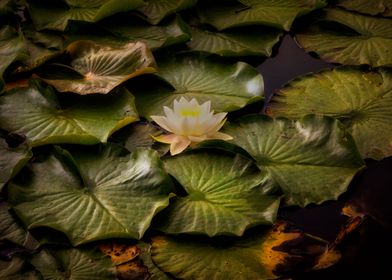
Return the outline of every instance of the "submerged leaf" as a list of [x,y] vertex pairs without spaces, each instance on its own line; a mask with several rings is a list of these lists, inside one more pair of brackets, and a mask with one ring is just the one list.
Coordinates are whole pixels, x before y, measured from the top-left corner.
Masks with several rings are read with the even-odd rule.
[[[321,19],[317,19],[320,26],[315,28],[312,24],[310,29],[297,34],[296,38],[300,45],[307,51],[314,51],[323,59],[330,62],[352,65],[368,64],[374,67],[383,66],[392,66],[392,19],[371,17],[338,9],[329,9]],[[338,25],[334,27],[327,27],[331,22]]]
[[29,11],[35,26],[38,30],[47,29],[63,31],[65,30],[70,20],[74,20],[90,22],[96,22],[106,17],[110,16],[119,12],[123,12],[133,10],[142,6],[145,4],[143,0],[69,0],[62,1],[42,0],[28,0]]
[[71,67],[66,65],[58,64],[52,65],[51,71],[42,71],[39,75],[44,81],[52,85],[60,92],[74,92],[82,95],[98,93],[106,94],[125,81],[131,78],[142,74],[155,72],[155,62],[152,54],[145,44],[141,42],[129,43],[119,46],[106,46],[97,44],[91,41],[76,41],[67,47],[66,51],[71,57]]
[[224,131],[233,136],[232,142],[246,150],[256,161],[259,168],[266,170],[279,185],[284,193],[286,204],[304,206],[310,203],[320,203],[327,200],[335,199],[346,190],[353,177],[364,165],[353,140],[341,123],[332,118],[309,115],[298,121],[294,121],[282,118],[274,119],[261,115],[242,117],[225,128]]
[[107,95],[81,96],[77,96],[76,102],[68,107],[62,108],[58,101],[55,93],[51,87],[44,87],[35,80],[28,88],[16,88],[8,92],[0,97],[0,127],[11,132],[21,134],[26,136],[33,146],[37,146],[52,143],[63,143],[92,144],[100,142],[106,142],[108,138],[113,132],[130,123],[139,119],[133,103],[134,98],[128,91],[123,88],[119,88]]
[[392,155],[392,71],[388,69],[379,69],[370,71],[352,67],[341,67],[331,70],[303,77],[293,81],[274,96],[267,110],[270,115],[298,118],[310,113],[334,117],[341,120],[353,137],[363,158],[381,159]]
[[199,13],[202,21],[211,24],[219,30],[241,26],[256,25],[265,25],[283,29],[287,31],[290,30],[292,23],[296,17],[306,14],[313,10],[326,6],[326,0],[252,0],[226,1],[206,1],[199,9]]
[[117,279],[115,275],[115,270],[110,261],[110,259],[99,253],[92,250],[80,249],[73,248],[71,249],[50,250],[46,249],[33,256],[31,263],[42,275],[44,279],[70,279],[113,280]]
[[159,23],[166,16],[171,14],[188,8],[194,6],[197,2],[197,0],[146,0],[146,5],[145,5],[137,10],[141,12],[146,20],[155,25]]
[[127,154],[121,149],[115,146],[105,146],[98,152],[94,149],[77,149],[72,153],[74,161],[80,173],[82,180],[74,173],[69,165],[69,156],[65,157],[58,154],[51,154],[46,160],[28,165],[31,175],[16,181],[9,187],[9,198],[12,203],[17,214],[30,229],[42,226],[50,227],[65,233],[73,245],[77,245],[95,240],[118,237],[141,238],[149,226],[154,215],[168,205],[171,186],[168,176],[164,171],[158,156],[153,150],[138,150],[131,154]]
[[130,87],[135,95],[137,107],[141,116],[148,118],[152,115],[164,115],[163,106],[171,107],[174,100],[184,97],[189,101],[194,97],[200,104],[211,100],[211,106],[216,112],[233,111],[242,108],[248,104],[263,99],[263,92],[264,88],[263,79],[256,69],[245,63],[239,62],[233,65],[224,63],[220,63],[209,60],[208,57],[191,54],[184,54],[158,60],[158,66],[159,70],[156,75],[169,83],[171,87],[161,81],[153,82],[142,82],[138,85],[131,84]]
[[185,189],[187,196],[174,198],[169,207],[165,209],[157,221],[156,228],[168,233],[202,233],[210,236],[221,235],[242,235],[247,228],[260,224],[270,224],[274,222],[279,205],[280,198],[270,189],[269,178],[263,175],[258,168],[253,165],[251,161],[242,157],[223,154],[200,152],[196,152],[165,159],[165,166],[168,171]]

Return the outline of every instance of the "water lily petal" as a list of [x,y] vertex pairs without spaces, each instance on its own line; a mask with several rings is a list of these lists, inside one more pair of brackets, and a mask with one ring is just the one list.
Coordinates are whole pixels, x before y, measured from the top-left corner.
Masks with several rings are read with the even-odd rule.
[[166,130],[170,132],[175,133],[172,130],[170,123],[169,123],[167,118],[163,116],[151,116],[151,119],[160,126]]
[[219,113],[215,115],[214,115],[212,119],[207,123],[205,125],[206,129],[205,132],[206,134],[210,134],[216,132],[220,130],[226,121],[225,116],[226,118],[227,113]]
[[151,136],[155,141],[167,144],[170,144],[174,142],[178,141],[177,138],[178,136],[174,134],[166,134],[168,135],[152,136],[151,134]]
[[199,136],[188,136],[188,140],[189,139],[192,141],[191,146],[194,143],[198,143],[208,139],[206,135],[203,135]]
[[175,155],[180,153],[183,151],[190,145],[191,141],[186,137],[177,136],[176,141],[171,143],[170,148],[170,153],[171,155]]
[[232,140],[233,138],[233,137],[227,134],[221,132],[217,132],[211,136],[208,137],[208,139],[218,139],[227,141],[228,140]]

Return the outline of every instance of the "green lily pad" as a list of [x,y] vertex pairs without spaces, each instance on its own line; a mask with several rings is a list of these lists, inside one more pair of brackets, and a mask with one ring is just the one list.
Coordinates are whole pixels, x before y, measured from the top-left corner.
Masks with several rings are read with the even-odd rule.
[[170,86],[159,81],[149,82],[144,81],[137,85],[129,85],[131,91],[135,94],[137,107],[141,116],[148,118],[152,115],[163,115],[163,106],[172,107],[174,100],[184,97],[189,100],[195,98],[200,104],[207,101],[211,101],[211,107],[217,112],[238,110],[248,104],[263,99],[264,84],[262,76],[258,73],[256,69],[243,62],[237,62],[235,65],[213,61],[202,55],[188,54],[184,55],[176,55],[176,57],[167,57],[158,61],[159,72],[155,75],[168,82]]
[[27,53],[28,51],[29,55],[26,59],[20,61],[26,66],[21,69],[25,71],[33,69],[41,65],[48,60],[60,54],[64,47],[64,40],[61,34],[50,32],[41,31],[41,32],[35,30],[34,26],[31,24],[24,24],[23,27],[23,31],[25,38]]
[[[320,22],[314,26],[313,25],[307,30],[302,31],[298,34],[296,34],[296,38],[300,45],[307,51],[311,51],[315,52],[323,59],[330,62],[352,65],[368,64],[374,67],[383,66],[392,66],[392,32],[392,19],[380,18],[372,17],[337,9],[329,9],[321,19],[316,19]],[[336,24],[331,27],[331,23]]]
[[341,120],[353,137],[363,158],[381,159],[392,155],[392,71],[388,69],[366,70],[354,67],[340,67],[330,71],[326,71],[294,80],[273,97],[267,110],[270,115],[297,118],[310,113],[321,115],[331,116]]
[[[198,236],[175,237],[165,236],[160,236],[152,238],[152,258],[159,268],[179,279],[191,279],[195,280],[210,279],[220,280],[231,279],[245,280],[252,279],[268,280],[275,279],[283,279],[278,276],[284,275],[284,268],[292,264],[297,268],[307,269],[312,258],[316,259],[327,249],[327,243],[317,238],[298,232],[289,232],[284,228],[278,226],[270,230],[260,229],[250,230],[242,238],[226,237],[205,238]],[[299,247],[303,244],[309,247],[305,254],[305,259],[301,252],[304,248]],[[291,277],[282,277],[286,279]]]
[[328,117],[307,116],[300,120],[294,121],[282,118],[274,119],[261,115],[257,115],[241,118],[226,127],[224,131],[233,137],[232,142],[246,150],[256,161],[261,170],[266,170],[281,187],[285,196],[286,204],[304,206],[310,203],[320,203],[327,200],[335,199],[346,190],[353,177],[364,165],[353,140],[339,121]]
[[32,156],[32,152],[31,154],[30,148],[27,144],[23,144],[16,147],[11,147],[6,143],[5,139],[0,137],[0,155],[1,153],[0,162],[0,192],[4,186],[12,177],[16,175],[19,171],[28,161]]
[[379,15],[388,17],[392,16],[392,1],[390,0],[375,0],[371,1],[365,0],[338,0],[337,5],[342,7],[348,10],[350,10],[366,14],[375,15]]
[[30,250],[34,250],[34,249],[38,248],[39,244],[31,235],[30,233],[26,231],[21,223],[14,214],[10,212],[10,209],[7,203],[0,203],[0,241],[3,242],[8,241]]
[[36,271],[32,270],[29,271],[25,271],[24,267],[25,265],[25,261],[21,258],[17,257],[13,257],[11,261],[6,261],[0,260],[0,279],[9,280],[41,280],[42,278],[40,274]]
[[0,3],[0,16],[4,16],[13,13],[15,10],[17,5],[16,4],[14,0],[2,0]]
[[169,145],[163,144],[155,141],[152,137],[157,137],[164,132],[155,126],[149,123],[138,122],[127,126],[121,130],[117,133],[113,135],[112,140],[116,143],[118,143],[123,146],[129,151],[132,152],[138,148],[144,147],[145,148],[152,148],[157,151],[161,157],[169,151]]
[[273,47],[280,39],[283,33],[277,29],[262,27],[254,27],[238,28],[225,32],[215,32],[192,27],[190,29],[193,38],[186,44],[190,49],[196,51],[202,51],[216,54],[224,56],[271,56]]
[[260,224],[272,224],[275,220],[280,201],[279,197],[271,193],[269,178],[264,174],[249,160],[237,155],[199,152],[168,158],[164,161],[166,169],[184,188],[187,195],[183,197],[175,197],[168,208],[164,210],[154,226],[167,233],[202,233],[210,236],[221,235],[236,235],[241,236],[247,228]]
[[[18,181],[9,186],[9,199],[12,203],[17,214],[29,229],[44,226],[58,230],[66,234],[73,245],[77,245],[95,240],[118,237],[131,238],[141,238],[149,226],[154,215],[169,204],[169,194],[172,187],[156,152],[149,150],[138,150],[131,154],[116,146],[105,146],[101,150],[84,148],[80,149],[75,148],[72,159],[64,150],[61,156],[59,152],[49,155],[46,160],[28,166],[32,176]],[[78,168],[81,178],[73,170],[69,163],[71,159]]]
[[154,50],[176,44],[185,42],[189,40],[191,36],[186,25],[179,16],[176,17],[172,20],[164,24],[153,26],[132,18],[128,15],[124,15],[123,17],[112,18],[102,23],[101,26],[108,30],[121,40],[127,42],[131,42],[140,41],[146,44],[150,49]]
[[174,13],[191,7],[195,5],[198,0],[145,0],[147,4],[137,10],[145,16],[142,17],[152,24],[156,25],[164,18],[169,15]]
[[151,244],[139,241],[137,245],[140,250],[139,258],[141,259],[144,265],[148,268],[148,272],[151,276],[147,279],[150,280],[170,280],[174,278],[170,277],[156,266],[156,265],[153,261],[151,255]]
[[199,14],[203,22],[210,24],[217,28],[219,30],[240,26],[257,25],[266,25],[282,29],[289,31],[293,22],[296,17],[301,16],[326,5],[326,1],[322,0],[252,0],[226,1],[207,1],[199,7]]
[[0,28],[0,62],[1,60],[0,67],[0,92],[2,92],[4,87],[3,74],[10,64],[19,59],[25,58],[27,54],[26,51],[24,38],[22,33],[17,31],[11,26],[6,25]]
[[77,96],[75,102],[69,106],[62,107],[57,99],[56,95],[51,87],[45,87],[34,80],[28,88],[17,88],[10,91],[0,97],[0,127],[8,131],[24,135],[28,138],[32,146],[37,146],[52,143],[61,143],[92,144],[100,142],[106,142],[108,138],[113,132],[130,123],[137,120],[138,118],[133,102],[134,98],[128,91],[123,88],[118,88],[108,95]]
[[71,44],[66,48],[66,52],[72,59],[71,66],[60,64],[53,64],[49,69],[45,69],[38,73],[39,77],[56,88],[59,92],[74,92],[82,95],[98,93],[106,94],[122,83],[131,78],[142,74],[155,72],[155,61],[151,52],[144,43],[140,42],[133,43],[129,43],[119,46],[113,47],[96,44],[92,41],[78,41]]
[[45,249],[32,257],[31,263],[42,275],[43,279],[71,279],[112,280],[116,279],[115,269],[111,263],[110,259],[99,253],[92,250],[80,249],[73,248],[69,249],[51,250]]
[[122,12],[133,10],[142,6],[145,4],[143,0],[68,0],[61,1],[42,0],[29,0],[28,3],[29,11],[35,26],[39,30],[47,29],[64,31],[71,20],[76,21],[96,22],[106,17]]

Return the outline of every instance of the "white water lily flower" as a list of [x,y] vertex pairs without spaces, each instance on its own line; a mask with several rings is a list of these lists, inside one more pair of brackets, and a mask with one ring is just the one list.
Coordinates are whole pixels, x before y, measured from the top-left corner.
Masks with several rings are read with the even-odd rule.
[[192,145],[208,139],[214,139],[229,140],[233,138],[225,133],[218,132],[224,124],[227,113],[220,113],[214,114],[214,112],[211,108],[211,103],[209,100],[201,105],[193,98],[190,102],[183,97],[181,97],[179,101],[174,100],[173,109],[166,106],[163,107],[166,116],[151,116],[152,119],[160,126],[172,134],[162,135],[158,137],[154,137],[155,140],[163,143],[170,144],[170,153],[173,155],[180,153],[190,145]]

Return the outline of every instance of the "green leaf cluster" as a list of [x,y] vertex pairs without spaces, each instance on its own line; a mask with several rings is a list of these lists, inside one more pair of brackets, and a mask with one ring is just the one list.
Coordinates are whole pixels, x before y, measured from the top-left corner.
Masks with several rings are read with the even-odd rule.
[[[392,155],[392,74],[388,67],[392,65],[392,26],[390,1],[338,1],[334,6],[322,0],[283,1],[279,0],[198,1],[194,0],[55,0],[0,1],[0,244],[12,249],[8,261],[0,260],[0,279],[273,279],[287,275],[276,270],[291,259],[304,263],[304,270],[327,266],[336,262],[337,255],[322,238],[288,230],[286,223],[277,220],[280,207],[317,205],[330,200],[335,200],[346,191],[354,176],[365,167],[364,158],[381,159]],[[168,155],[168,146],[154,141],[154,137],[168,133],[151,121],[151,115],[160,115],[180,97],[197,99],[200,104],[209,101],[214,112],[228,112],[229,120],[221,130],[234,138],[229,141],[205,141],[176,156]],[[261,59],[274,55],[274,48],[288,31],[295,32],[298,43],[328,61],[347,65],[300,77],[286,84],[269,101],[264,95],[264,79],[257,69],[245,61]],[[287,251],[277,251],[279,245],[306,240],[313,262]],[[127,259],[121,262],[105,255],[102,244],[122,241],[133,250],[130,258],[125,250],[115,253]],[[266,108],[265,112],[243,116],[251,103]],[[316,265],[327,255],[328,262]]]

